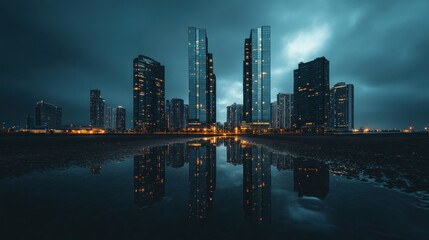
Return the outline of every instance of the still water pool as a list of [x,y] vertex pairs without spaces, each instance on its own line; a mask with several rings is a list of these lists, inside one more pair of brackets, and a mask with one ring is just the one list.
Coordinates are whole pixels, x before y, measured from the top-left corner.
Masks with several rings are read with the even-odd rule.
[[381,187],[380,183],[355,180],[333,174],[328,163],[314,159],[297,158],[292,155],[277,152],[262,145],[255,145],[242,139],[232,138],[211,138],[162,146],[145,148],[137,155],[125,157],[86,167],[72,167],[48,169],[41,172],[31,172],[18,177],[7,178],[0,180],[1,239],[244,239],[429,239],[429,210],[420,207],[420,200],[412,195]]

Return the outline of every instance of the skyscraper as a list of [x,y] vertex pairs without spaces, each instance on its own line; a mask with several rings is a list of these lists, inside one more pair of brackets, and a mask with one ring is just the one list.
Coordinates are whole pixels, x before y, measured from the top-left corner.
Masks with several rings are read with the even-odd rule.
[[166,129],[169,130],[171,129],[171,111],[170,107],[171,109],[171,104],[170,100],[166,100],[165,107],[165,113],[166,125]]
[[354,128],[354,87],[352,84],[348,84],[341,82],[334,85],[330,92],[330,117],[329,119],[330,123],[330,127],[334,128],[338,130],[349,131]]
[[93,89],[95,90],[90,90],[90,125],[93,127],[97,127],[104,128],[104,108],[105,102],[103,98],[101,96],[101,91],[97,89]]
[[243,72],[243,120],[249,124],[252,120],[252,86],[252,76],[251,74],[252,70],[251,65],[252,67],[251,48],[251,41],[250,37],[245,39],[244,51]]
[[26,127],[24,128],[29,129],[30,129],[34,128],[35,124],[35,120],[34,117],[30,116],[31,115],[26,115]]
[[224,126],[229,129],[233,129],[241,126],[243,114],[243,107],[241,104],[237,104],[235,103],[230,106],[227,106],[227,126]]
[[115,128],[113,127],[112,126],[112,107],[110,105],[106,104],[105,103],[104,114],[104,128],[110,130]]
[[245,57],[243,63],[243,107],[244,111],[243,118],[245,121],[254,125],[268,125],[271,117],[270,109],[271,99],[271,67],[270,26],[263,26],[251,30],[250,37],[245,40],[244,49]]
[[189,121],[188,118],[189,120],[189,104],[185,104],[184,107],[184,115],[185,121],[184,126],[186,127]]
[[294,121],[294,127],[306,131],[313,131],[324,130],[328,126],[329,104],[329,62],[325,57],[321,57],[307,63],[299,62],[298,69],[294,69],[294,115],[293,113]]
[[279,105],[277,101],[271,103],[271,128],[274,129],[279,129],[280,127],[280,110]]
[[213,55],[212,53],[208,53],[208,111],[208,118],[209,124],[215,124],[216,122],[216,75],[214,74],[213,65]]
[[279,109],[279,128],[284,129],[290,129],[292,126],[293,103],[293,94],[279,93],[277,96],[277,101]]
[[188,27],[188,62],[189,84],[189,123],[195,125],[208,126],[216,123],[216,77],[213,71],[213,55],[208,52],[208,40],[206,30],[193,27]]
[[174,131],[179,131],[185,129],[185,108],[183,99],[173,98],[171,101],[171,107],[170,111],[171,115],[171,129]]
[[60,127],[62,124],[62,108],[59,107],[41,100],[36,103],[35,114],[35,125],[38,127],[53,128]]
[[134,129],[138,132],[147,132],[164,131],[166,126],[165,125],[165,74],[164,66],[151,58],[141,55],[139,55],[133,62],[134,73],[133,84],[133,115]]
[[116,131],[122,132],[125,131],[126,127],[126,113],[125,108],[121,107],[123,106],[118,106],[116,109]]

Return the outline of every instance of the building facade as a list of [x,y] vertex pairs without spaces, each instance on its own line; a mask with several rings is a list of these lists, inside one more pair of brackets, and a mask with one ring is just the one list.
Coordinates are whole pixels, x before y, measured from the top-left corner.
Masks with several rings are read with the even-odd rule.
[[62,124],[62,108],[52,104],[46,102],[42,100],[36,103],[35,114],[35,126],[37,127],[52,128],[56,128],[61,126]]
[[126,110],[122,106],[118,106],[116,109],[116,131],[123,132],[126,130]]
[[333,88],[331,88],[330,93],[330,117],[329,119],[330,123],[330,127],[336,130],[347,131],[351,131],[354,127],[354,86],[351,84],[347,84],[343,82],[335,84]]
[[247,123],[258,124],[269,124],[271,119],[270,107],[271,101],[271,52],[270,41],[271,31],[269,26],[263,26],[251,30],[250,37],[245,39],[244,50],[243,73],[243,118]]
[[109,130],[111,130],[115,128],[116,127],[112,126],[112,118],[115,117],[111,114],[113,113],[111,105],[105,104],[104,113],[104,129]]
[[95,90],[90,90],[90,124],[93,128],[94,127],[104,128],[104,118],[105,102],[103,98],[101,96],[101,91],[97,89],[93,89]]
[[325,57],[321,57],[307,63],[299,62],[298,69],[294,69],[294,100],[293,109],[294,127],[306,131],[322,131],[328,127],[329,105],[330,92],[329,89],[329,62]]
[[203,29],[192,27],[188,28],[188,63],[189,85],[189,123],[197,125],[207,126],[216,123],[216,77],[213,71],[213,55],[208,52],[208,41],[206,29]]
[[225,126],[226,128],[231,130],[241,126],[243,114],[243,105],[234,103],[233,105],[227,106],[227,126]]
[[165,112],[166,126],[167,130],[170,130],[171,126],[171,118],[170,120],[171,115],[171,111],[170,106],[171,108],[171,104],[170,100],[166,100],[165,107]]
[[280,109],[279,105],[277,101],[271,103],[271,122],[270,127],[273,129],[279,129],[280,127]]
[[291,129],[292,125],[293,105],[293,94],[281,93],[280,92],[277,96],[277,101],[279,109],[279,123],[278,127],[281,129]]
[[185,109],[184,100],[182,99],[174,98],[170,101],[169,112],[170,125],[169,130],[172,131],[180,131],[186,128],[185,125]]
[[135,131],[140,132],[146,132],[165,131],[166,126],[165,121],[165,71],[164,66],[151,58],[141,55],[133,60],[133,74],[134,72],[133,81],[133,122]]

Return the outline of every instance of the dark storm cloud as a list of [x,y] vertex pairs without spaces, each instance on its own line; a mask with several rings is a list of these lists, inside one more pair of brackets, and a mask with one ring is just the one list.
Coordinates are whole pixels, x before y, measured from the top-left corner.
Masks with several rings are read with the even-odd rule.
[[425,18],[429,13],[429,4],[425,1],[283,1],[103,1],[4,1],[0,2],[1,51],[0,72],[2,112],[0,119],[9,123],[22,123],[26,113],[33,114],[35,101],[41,98],[64,107],[64,123],[87,123],[89,116],[89,89],[99,88],[109,104],[126,106],[128,119],[132,118],[132,59],[140,54],[150,56],[166,66],[166,98],[179,97],[187,101],[187,27],[192,26],[207,28],[209,40],[209,49],[214,55],[214,66],[218,81],[218,121],[225,121],[225,106],[242,100],[242,74],[243,42],[253,26],[270,25],[272,29],[272,101],[278,92],[292,92],[292,72],[300,61],[308,61],[320,56],[326,56],[331,62],[331,84],[341,81],[355,84],[356,104],[356,126],[404,128],[409,125],[421,127],[429,124],[429,112],[424,110],[429,105],[427,64],[429,53],[427,42],[429,38],[429,23]]

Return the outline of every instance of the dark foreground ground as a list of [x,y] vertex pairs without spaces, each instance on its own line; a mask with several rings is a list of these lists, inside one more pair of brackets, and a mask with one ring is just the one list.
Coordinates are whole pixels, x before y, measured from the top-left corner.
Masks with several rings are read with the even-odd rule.
[[203,137],[200,135],[0,135],[0,179],[5,177],[18,176],[31,171],[41,171],[54,168],[66,168],[72,166],[76,166],[87,167],[92,165],[104,163],[109,160],[119,159],[123,157],[137,154],[146,147],[170,144],[177,142],[190,140]]
[[365,181],[373,180],[381,183],[386,187],[398,189],[405,192],[412,193],[429,193],[429,134],[425,133],[407,134],[398,133],[396,134],[354,134],[332,135],[250,135],[243,138],[253,143],[265,145],[276,151],[291,155],[292,158],[296,158],[315,159],[327,163],[330,168],[330,171],[336,174]]

